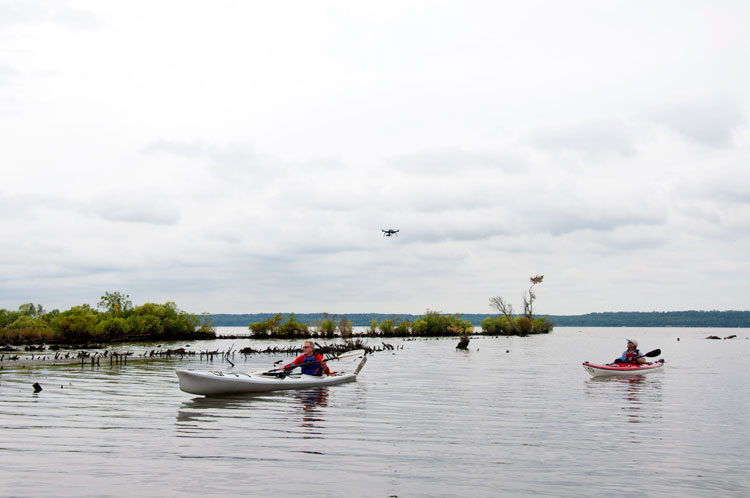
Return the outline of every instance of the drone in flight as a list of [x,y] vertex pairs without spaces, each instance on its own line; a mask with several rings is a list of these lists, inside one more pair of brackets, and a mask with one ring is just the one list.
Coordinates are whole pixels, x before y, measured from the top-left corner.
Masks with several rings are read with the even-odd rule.
[[398,236],[399,229],[381,229],[382,233],[383,231],[383,236],[388,237],[394,236],[394,235]]

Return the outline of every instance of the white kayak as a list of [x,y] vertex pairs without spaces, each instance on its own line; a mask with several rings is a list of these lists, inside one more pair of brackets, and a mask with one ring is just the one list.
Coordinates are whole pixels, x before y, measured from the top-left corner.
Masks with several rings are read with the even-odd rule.
[[641,364],[625,363],[613,363],[604,365],[600,365],[584,362],[583,367],[588,373],[594,377],[630,375],[641,375],[663,370],[664,364],[664,360],[659,360],[654,362]]
[[179,385],[181,390],[188,393],[202,395],[217,395],[247,393],[257,393],[284,390],[298,390],[319,387],[336,385],[354,381],[367,360],[364,356],[354,372],[347,373],[343,372],[330,375],[316,376],[300,374],[289,374],[283,377],[268,375],[268,372],[258,372],[250,373],[211,371],[177,370],[176,373],[179,379]]

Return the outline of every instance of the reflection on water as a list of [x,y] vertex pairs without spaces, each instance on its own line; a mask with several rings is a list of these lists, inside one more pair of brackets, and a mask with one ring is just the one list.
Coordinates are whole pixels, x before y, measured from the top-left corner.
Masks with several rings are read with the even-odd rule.
[[279,405],[287,406],[290,404],[297,407],[295,411],[301,415],[298,426],[309,430],[306,437],[310,438],[319,437],[321,433],[314,430],[318,425],[324,422],[324,410],[328,405],[329,387],[319,387],[311,389],[298,391],[283,391],[268,393],[231,395],[218,397],[197,397],[182,403],[177,411],[176,424],[178,433],[189,435],[204,431],[208,426],[226,424],[227,419],[252,419],[256,417],[271,417],[278,416]]
[[321,433],[313,430],[316,428],[316,423],[324,422],[323,413],[325,412],[321,409],[326,407],[329,393],[327,387],[320,387],[312,389],[296,392],[294,397],[300,401],[300,405],[302,416],[301,427],[311,429],[310,434],[303,437],[308,438],[319,437]]
[[[610,403],[612,409],[618,409],[624,416],[627,423],[637,424],[648,420],[652,421],[660,416],[662,399],[662,372],[649,375],[640,375],[597,377],[590,378],[586,382],[586,394],[590,396],[600,398]],[[633,432],[629,441],[637,444],[643,442],[638,434]]]

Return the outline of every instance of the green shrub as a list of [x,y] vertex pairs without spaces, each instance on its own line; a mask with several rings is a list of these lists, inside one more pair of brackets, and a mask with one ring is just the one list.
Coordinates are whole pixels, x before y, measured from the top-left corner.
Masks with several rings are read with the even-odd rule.
[[293,338],[308,337],[308,325],[297,321],[293,313],[291,313],[288,321],[280,325],[277,330],[277,335],[288,338]]
[[380,322],[378,327],[382,335],[387,336],[392,336],[394,333],[394,321],[390,319],[385,319]]
[[100,340],[125,339],[130,331],[130,327],[126,319],[120,318],[109,318],[101,321],[95,326],[93,337],[96,340]]
[[545,317],[538,317],[533,319],[532,320],[532,333],[537,334],[544,333],[548,333],[552,331],[554,324]]
[[319,322],[318,328],[322,336],[326,338],[334,338],[337,327],[336,320],[336,315],[332,315],[332,316],[327,313],[323,313],[323,319]]
[[62,312],[51,321],[51,326],[58,331],[63,341],[73,343],[89,342],[95,333],[95,328],[99,319],[98,312],[92,309],[87,305],[75,306],[66,311]]
[[444,336],[456,334],[455,330],[460,330],[460,333],[469,333],[474,330],[471,322],[463,320],[457,315],[444,315],[437,311],[427,310],[425,316],[414,321],[412,325],[412,334],[418,336]]

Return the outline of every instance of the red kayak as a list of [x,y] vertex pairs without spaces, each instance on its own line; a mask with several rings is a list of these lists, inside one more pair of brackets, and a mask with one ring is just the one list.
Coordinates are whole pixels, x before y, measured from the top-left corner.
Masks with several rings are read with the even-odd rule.
[[586,362],[582,364],[585,370],[594,377],[607,376],[630,375],[641,375],[662,370],[664,366],[664,360],[660,360],[653,362],[640,364],[634,363],[614,363],[603,365],[599,365]]

